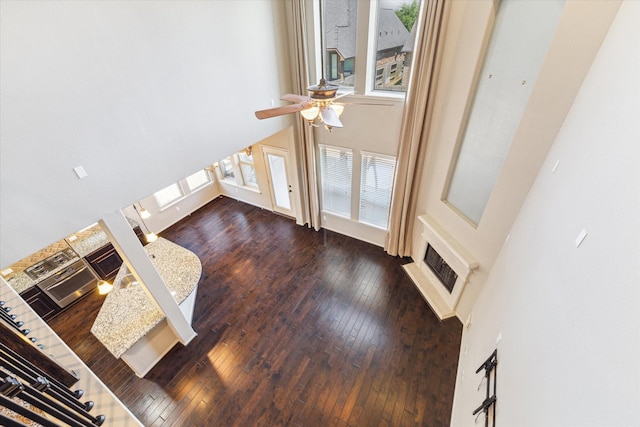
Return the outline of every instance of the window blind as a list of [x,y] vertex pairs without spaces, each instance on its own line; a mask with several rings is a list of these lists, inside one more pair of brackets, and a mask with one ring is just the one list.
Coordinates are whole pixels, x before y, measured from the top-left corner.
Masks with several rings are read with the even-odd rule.
[[350,149],[323,145],[319,145],[320,153],[321,184],[322,202],[322,209],[325,211],[345,216],[350,217],[351,213],[352,164],[353,153]]
[[396,161],[394,157],[378,154],[362,152],[361,155],[362,162],[361,175],[359,221],[378,226],[386,229],[388,225],[388,220],[391,197],[393,185]]

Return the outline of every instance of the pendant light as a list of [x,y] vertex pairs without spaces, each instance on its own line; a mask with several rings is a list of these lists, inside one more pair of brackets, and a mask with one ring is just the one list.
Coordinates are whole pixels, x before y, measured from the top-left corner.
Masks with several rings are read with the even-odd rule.
[[145,240],[149,243],[157,240],[158,238],[157,234],[153,233],[146,224],[144,220],[145,218],[149,218],[151,216],[149,212],[143,208],[139,201],[140,209],[137,207],[135,203],[132,205],[134,209],[140,218],[143,226],[146,230],[145,236]]

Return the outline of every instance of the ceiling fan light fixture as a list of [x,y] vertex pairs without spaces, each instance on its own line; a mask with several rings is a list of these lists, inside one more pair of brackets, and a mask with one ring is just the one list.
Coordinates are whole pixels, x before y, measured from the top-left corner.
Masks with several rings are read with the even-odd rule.
[[301,110],[300,113],[304,119],[308,121],[308,122],[312,122],[318,117],[320,110],[317,106],[313,106],[309,108],[304,110]]
[[332,104],[331,107],[336,113],[338,116],[338,117],[343,113],[344,109],[344,105],[340,104]]
[[339,86],[331,84],[328,84],[324,78],[321,78],[319,84],[310,86],[306,89],[309,93],[310,98],[317,100],[326,100],[330,99],[335,98],[337,92],[339,88]]

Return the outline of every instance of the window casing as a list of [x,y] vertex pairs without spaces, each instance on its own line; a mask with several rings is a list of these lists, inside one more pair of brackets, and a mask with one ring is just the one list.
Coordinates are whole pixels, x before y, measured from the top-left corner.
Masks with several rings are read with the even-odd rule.
[[[360,94],[380,96],[403,96],[409,79],[414,39],[410,30],[417,24],[421,0],[394,5],[382,0],[361,1],[357,0],[325,0],[323,4],[324,8],[324,15],[322,20],[324,41],[324,76],[330,83],[349,88]],[[319,20],[307,21],[316,28],[317,47],[319,47]],[[317,63],[317,81],[321,75],[319,55],[314,55]],[[399,15],[401,8],[410,12]],[[316,7],[316,15],[320,11]]]

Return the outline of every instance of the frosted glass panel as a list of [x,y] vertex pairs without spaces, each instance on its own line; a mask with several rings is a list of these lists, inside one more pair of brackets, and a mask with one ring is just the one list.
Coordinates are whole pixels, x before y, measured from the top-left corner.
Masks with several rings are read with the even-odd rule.
[[289,196],[289,189],[286,171],[285,159],[283,157],[268,153],[268,159],[272,182],[276,206],[289,210],[291,209],[291,204]]
[[480,75],[460,151],[446,197],[447,201],[474,223],[479,223],[525,108],[558,23],[564,4],[564,0],[502,0],[499,5],[491,38]]

